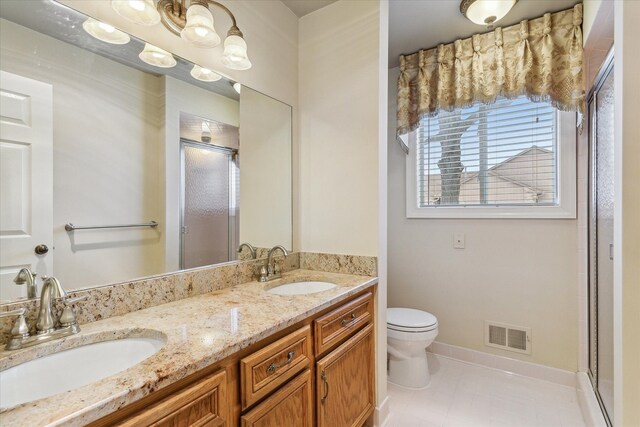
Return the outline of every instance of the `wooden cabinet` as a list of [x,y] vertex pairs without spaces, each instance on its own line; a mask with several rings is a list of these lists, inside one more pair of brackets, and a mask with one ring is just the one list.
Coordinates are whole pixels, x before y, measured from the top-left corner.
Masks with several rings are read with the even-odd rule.
[[374,326],[370,324],[363,329],[316,364],[316,399],[317,423],[318,427],[342,427],[361,426],[372,413],[374,409],[374,392],[375,388],[374,379]]
[[311,367],[312,354],[311,345],[311,327],[307,325],[271,344],[244,358],[240,362],[240,372],[242,380],[241,400],[243,410],[252,405],[276,389],[305,368]]
[[372,321],[373,317],[373,296],[371,292],[368,292],[363,295],[339,307],[320,317],[314,321],[315,349],[316,355],[320,355],[338,344],[364,326]]
[[313,399],[312,378],[311,371],[307,369],[306,371],[287,384],[278,391],[274,393],[253,409],[241,417],[242,427],[313,427]]
[[206,368],[152,393],[140,400],[89,424],[90,427],[123,426],[201,427],[205,426],[286,427],[360,427],[374,411],[374,290],[368,290],[285,329]]
[[131,427],[139,426],[170,427],[205,426],[210,427],[225,426],[229,420],[228,414],[227,385],[227,373],[223,371],[199,381],[177,393],[170,396],[123,422],[117,425]]

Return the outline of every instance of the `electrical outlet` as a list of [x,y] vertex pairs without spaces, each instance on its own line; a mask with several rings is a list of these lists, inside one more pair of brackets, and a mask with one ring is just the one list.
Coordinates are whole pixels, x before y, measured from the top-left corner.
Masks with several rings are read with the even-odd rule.
[[465,234],[463,233],[454,233],[453,247],[457,249],[464,249],[465,247]]

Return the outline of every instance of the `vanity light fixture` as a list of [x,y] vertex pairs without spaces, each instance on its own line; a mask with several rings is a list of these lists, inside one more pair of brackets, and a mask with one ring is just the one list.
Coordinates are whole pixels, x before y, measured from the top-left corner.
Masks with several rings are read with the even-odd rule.
[[198,80],[206,82],[214,82],[219,80],[223,77],[209,69],[202,67],[198,65],[194,65],[190,73],[192,77]]
[[239,94],[241,93],[241,84],[238,82],[234,82],[236,83],[232,83],[232,86],[235,91]]
[[175,66],[177,62],[171,53],[157,47],[146,42],[145,45],[144,50],[139,54],[139,58],[146,63],[157,67],[164,68],[170,68]]
[[140,25],[151,26],[160,22],[160,15],[155,6],[152,0],[111,0],[111,8],[121,16],[130,21]]
[[512,8],[516,4],[518,0],[463,0],[460,4],[460,12],[469,20],[479,25],[485,25],[492,29],[494,24],[505,16]]
[[111,0],[112,8],[120,15],[133,22],[143,25],[154,25],[160,21],[171,32],[197,47],[204,48],[212,48],[220,44],[221,40],[214,27],[214,19],[209,7],[214,6],[223,10],[230,17],[232,24],[225,39],[222,60],[223,65],[230,69],[237,70],[247,70],[252,66],[247,53],[247,45],[237,25],[235,17],[227,7],[214,0],[159,0],[154,9],[154,0]]
[[85,31],[96,39],[112,44],[121,45],[129,43],[130,39],[129,35],[116,29],[110,25],[92,18],[88,18],[82,25]]

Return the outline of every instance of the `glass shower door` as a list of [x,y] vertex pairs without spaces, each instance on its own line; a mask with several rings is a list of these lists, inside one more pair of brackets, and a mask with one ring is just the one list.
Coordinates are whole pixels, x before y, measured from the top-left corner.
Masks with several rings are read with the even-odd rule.
[[190,268],[231,261],[231,228],[232,224],[231,217],[231,175],[232,151],[214,146],[182,141],[183,200],[182,225],[181,268]]
[[614,87],[612,57],[605,64],[589,101],[590,177],[589,259],[590,327],[590,376],[602,408],[609,422],[613,423],[613,240],[614,206]]

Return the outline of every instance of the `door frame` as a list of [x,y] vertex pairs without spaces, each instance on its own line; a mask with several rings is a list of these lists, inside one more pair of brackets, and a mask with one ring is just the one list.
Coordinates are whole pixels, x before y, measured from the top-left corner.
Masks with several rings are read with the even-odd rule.
[[[237,150],[231,148],[197,141],[185,138],[180,138],[180,191],[179,234],[180,238],[179,259],[179,266],[180,270],[184,270],[184,257],[185,249],[184,234],[185,223],[184,225],[185,207],[185,146],[213,151],[221,152],[228,155],[228,159],[230,164],[230,169],[233,161],[233,156]],[[231,239],[231,229],[228,230],[229,236],[228,254],[230,261],[232,256]],[[229,180],[229,185],[232,185],[231,180]],[[232,192],[230,190],[230,198]]]
[[[597,245],[597,189],[596,182],[597,178],[596,167],[597,140],[596,136],[597,122],[597,109],[592,111],[591,107],[597,102],[597,95],[609,76],[613,73],[614,63],[614,44],[610,49],[595,78],[594,83],[587,96],[588,144],[588,180],[587,237],[587,300],[588,304],[587,311],[588,338],[587,347],[588,356],[587,373],[599,405],[608,426],[612,426],[610,417],[598,390],[598,359],[597,355],[598,331],[598,319],[597,270],[594,275],[592,269],[597,267],[597,247],[595,253],[592,249],[594,240]],[[595,360],[593,360],[592,341],[593,334],[595,334]],[[595,372],[591,369],[593,361],[595,368]],[[595,319],[591,318],[593,313]],[[591,281],[595,281],[594,286]],[[595,324],[595,330],[592,329]]]

